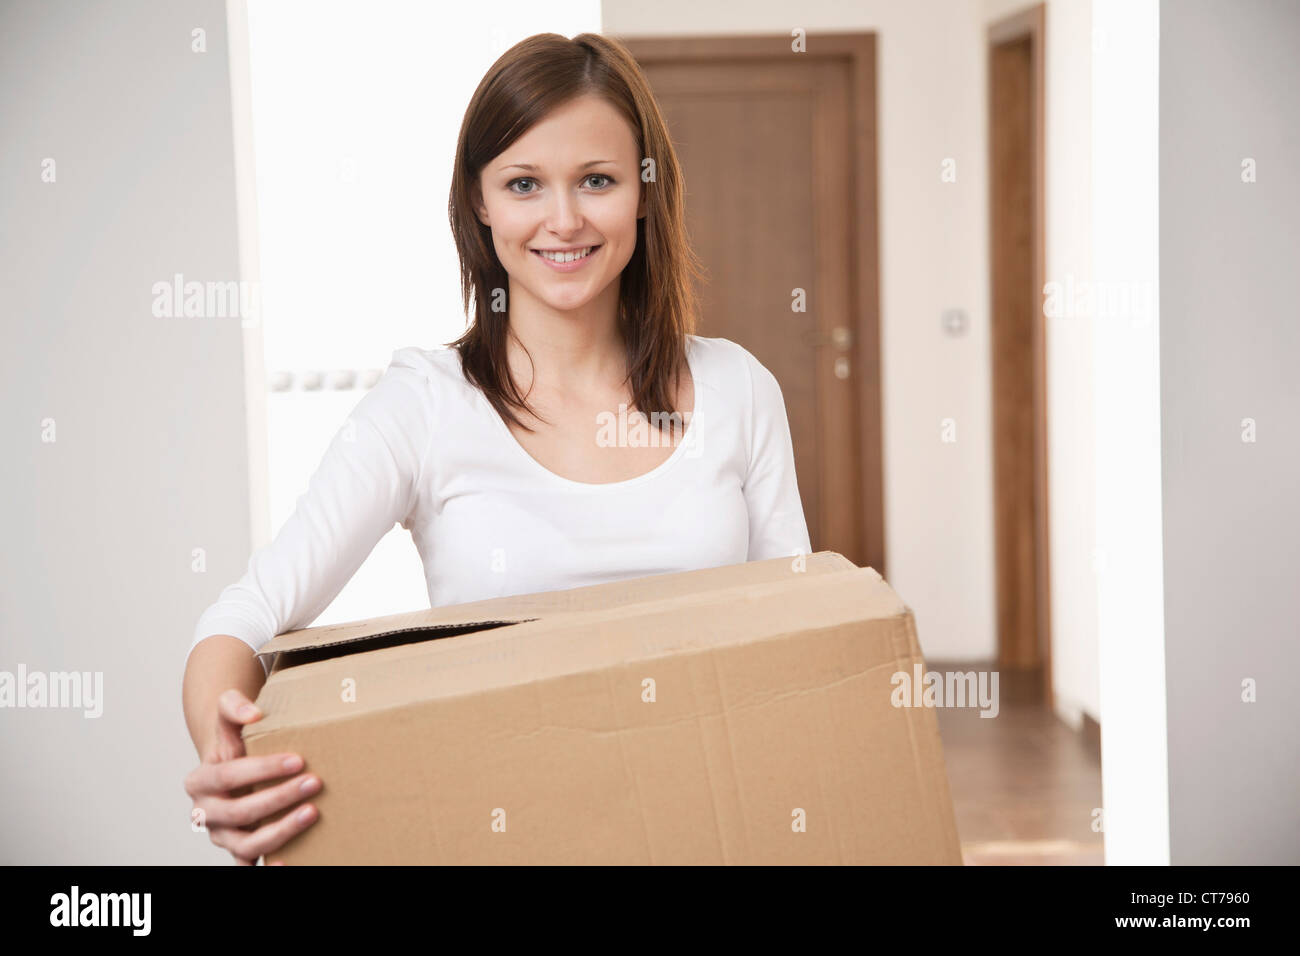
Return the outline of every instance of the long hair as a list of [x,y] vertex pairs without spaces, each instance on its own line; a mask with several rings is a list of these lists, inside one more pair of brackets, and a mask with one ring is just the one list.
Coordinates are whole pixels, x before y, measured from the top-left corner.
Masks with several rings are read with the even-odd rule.
[[610,38],[584,32],[571,39],[549,32],[524,39],[504,53],[481,80],[467,108],[458,137],[448,211],[460,262],[462,302],[469,326],[462,336],[447,345],[458,350],[464,376],[481,390],[502,417],[529,431],[512,409],[531,410],[511,376],[507,356],[508,311],[492,311],[493,291],[508,288],[508,276],[495,252],[490,231],[474,214],[475,191],[482,168],[556,108],[585,93],[601,96],[620,112],[636,135],[642,161],[651,160],[652,178],[644,183],[647,215],[637,220],[636,247],[621,276],[617,323],[625,345],[633,407],[656,419],[647,410],[666,413],[659,426],[678,413],[671,400],[685,359],[686,336],[696,330],[698,315],[693,281],[703,273],[690,246],[685,227],[683,174],[664,121],[641,70],[624,45]]

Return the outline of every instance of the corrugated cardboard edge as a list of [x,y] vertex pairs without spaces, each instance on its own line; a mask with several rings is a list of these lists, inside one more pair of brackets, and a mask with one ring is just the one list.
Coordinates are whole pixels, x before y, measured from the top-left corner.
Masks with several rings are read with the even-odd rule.
[[[955,813],[937,716],[932,707],[904,707],[908,714],[907,724],[911,741],[914,767],[934,765],[938,767],[936,783],[937,789],[927,790],[923,785],[918,789],[931,799],[925,813],[941,827],[938,837],[948,865],[964,865],[959,836],[956,826]],[[900,670],[910,674],[914,663],[919,663],[924,672],[925,665],[912,609],[906,605],[903,614],[905,647],[896,648],[896,657]]]

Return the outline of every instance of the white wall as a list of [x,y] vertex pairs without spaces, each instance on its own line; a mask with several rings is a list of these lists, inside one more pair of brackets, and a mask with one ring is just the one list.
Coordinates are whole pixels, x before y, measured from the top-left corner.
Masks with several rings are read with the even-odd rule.
[[[1077,729],[1083,713],[1100,720],[1096,588],[1101,556],[1096,552],[1092,332],[1088,318],[1065,315],[1046,319],[1047,345],[1050,546],[1053,685],[1057,714]],[[1046,243],[1046,279],[1062,287],[1092,278],[1092,29],[1090,0],[1051,0],[1046,11]]]
[[1159,0],[1094,0],[1092,21],[1100,39],[1093,72],[1093,378],[1095,437],[1098,659],[1102,736],[1102,780],[1107,864],[1163,865],[1169,863],[1162,551],[1158,265],[1159,253]]
[[[1173,864],[1300,864],[1300,700],[1294,680],[1300,669],[1300,589],[1296,581],[1300,561],[1300,386],[1295,375],[1300,346],[1293,278],[1300,258],[1300,140],[1295,119],[1300,116],[1300,7],[1293,2],[1182,0],[1160,3],[1160,338],[1163,468],[1165,658],[1167,667],[1170,858]],[[1241,179],[1246,158],[1255,161],[1254,183]],[[1255,682],[1255,702],[1242,700],[1246,680]]]
[[[989,351],[985,56],[983,8],[973,0],[933,3],[812,0],[793,9],[782,0],[730,5],[674,0],[646,4],[629,0],[603,0],[603,29],[612,35],[788,34],[795,25],[811,32],[878,32],[878,77],[881,315],[886,547],[890,583],[915,611],[922,648],[930,658],[988,658],[995,654]],[[971,325],[965,337],[949,338],[941,332],[940,315],[947,307],[967,310]],[[957,443],[940,442],[940,422],[946,417],[957,420]],[[957,182],[941,182],[941,165],[947,157],[956,160]]]
[[[240,319],[155,317],[152,286],[180,272],[188,279],[225,282],[240,279],[224,4],[218,0],[178,4],[26,0],[0,5],[0,207],[0,286],[4,291],[0,491],[6,542],[0,561],[0,670],[103,672],[103,714],[95,719],[69,709],[0,710],[0,863],[163,864],[214,860],[206,834],[191,832],[183,776],[198,761],[181,719],[181,668],[197,614],[217,581],[233,579],[247,561],[251,531]],[[191,30],[206,29],[206,53],[191,52]],[[42,182],[42,162],[54,159],[55,182]],[[206,550],[206,572],[194,571],[195,548]],[[54,420],[54,442],[41,440],[47,418]]]

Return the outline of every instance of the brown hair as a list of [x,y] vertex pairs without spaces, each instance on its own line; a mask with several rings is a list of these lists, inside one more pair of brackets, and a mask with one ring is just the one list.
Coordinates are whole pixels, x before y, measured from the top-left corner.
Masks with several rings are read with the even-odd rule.
[[530,409],[510,375],[507,354],[508,313],[491,310],[493,290],[508,288],[508,276],[494,250],[490,231],[473,212],[481,169],[552,111],[578,96],[593,93],[606,99],[624,116],[637,138],[640,157],[652,159],[653,179],[644,183],[647,215],[637,220],[636,248],[621,276],[617,323],[625,345],[634,406],[656,420],[647,410],[676,414],[668,384],[677,380],[685,360],[686,336],[696,329],[697,309],[692,280],[702,274],[685,230],[683,175],[664,121],[638,65],[621,42],[586,32],[571,39],[550,32],[529,37],[507,50],[484,75],[467,108],[458,137],[448,210],[452,232],[459,253],[463,307],[470,324],[464,335],[447,345],[459,351],[463,375],[481,390],[501,416],[526,428],[511,408]]

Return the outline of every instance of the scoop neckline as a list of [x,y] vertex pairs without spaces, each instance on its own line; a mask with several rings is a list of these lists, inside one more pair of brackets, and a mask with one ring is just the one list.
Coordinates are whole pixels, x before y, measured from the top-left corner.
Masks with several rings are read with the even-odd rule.
[[701,402],[702,389],[695,359],[696,340],[694,336],[687,335],[686,361],[692,377],[693,397],[693,407],[688,424],[672,454],[653,469],[638,476],[614,482],[583,482],[561,476],[542,464],[523,447],[497,411],[480,391],[479,395],[497,428],[517,454],[523,458],[532,469],[550,481],[563,487],[591,492],[612,491],[632,487],[649,481],[668,471],[698,439],[698,425]]

